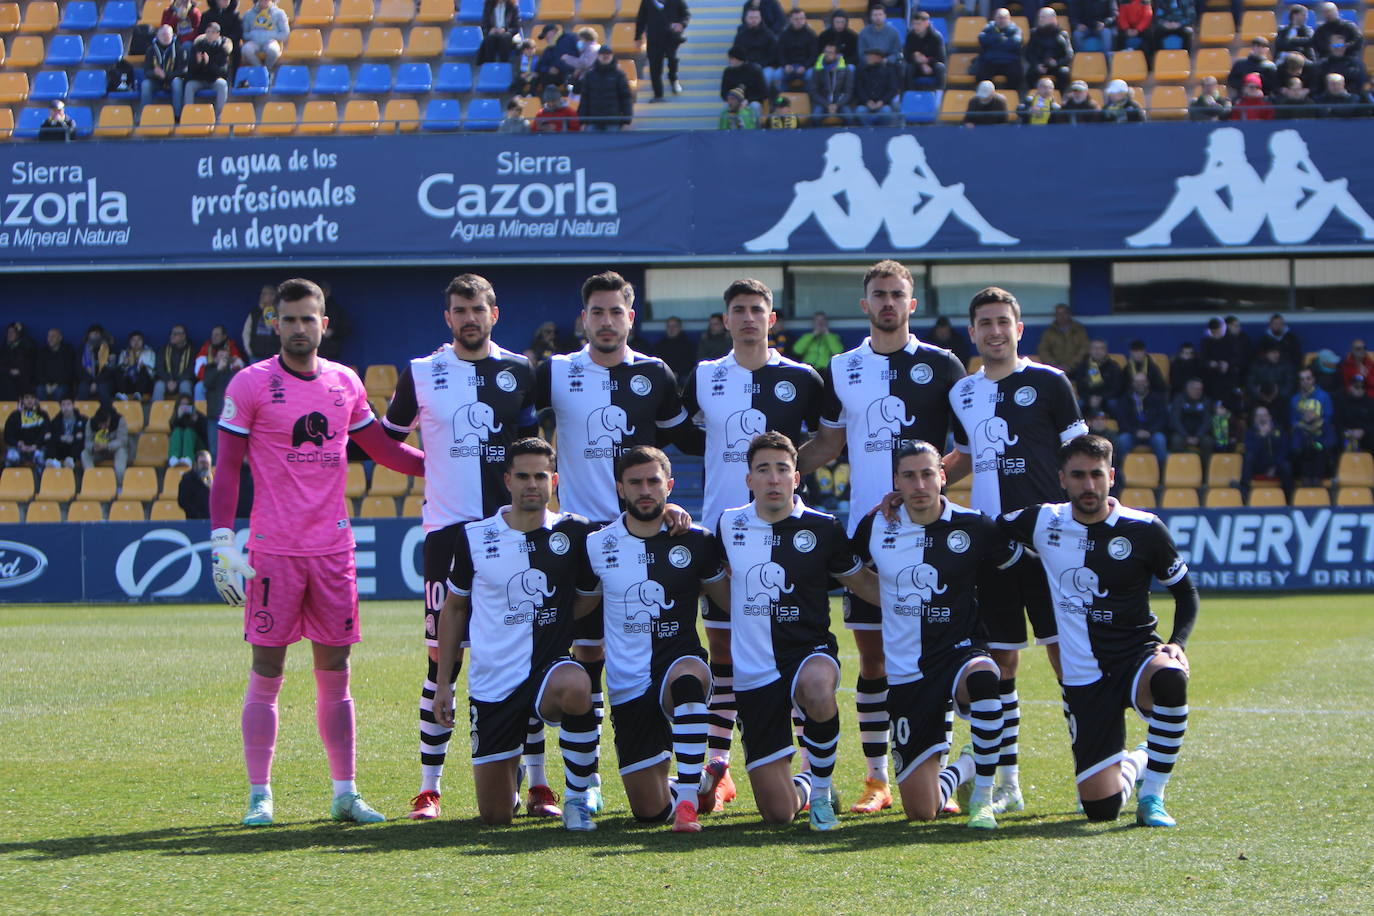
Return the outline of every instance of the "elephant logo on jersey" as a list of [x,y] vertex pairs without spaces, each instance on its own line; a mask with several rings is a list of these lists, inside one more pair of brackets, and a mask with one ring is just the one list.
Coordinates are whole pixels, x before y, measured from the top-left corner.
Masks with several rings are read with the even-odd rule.
[[787,584],[785,571],[782,566],[775,562],[770,561],[752,566],[746,574],[745,585],[746,600],[751,601],[761,597],[775,602],[779,600],[781,594],[790,594],[794,587]]
[[[675,602],[668,599],[663,586],[660,582],[649,579],[631,586],[624,597],[627,619],[634,619],[646,613],[651,620],[657,620],[661,612],[675,607]],[[630,607],[637,607],[632,613]]]
[[944,594],[948,587],[939,584],[939,571],[927,562],[901,569],[897,575],[895,584],[898,602],[907,602],[914,598],[918,599],[922,604],[928,604],[932,595]]
[[533,614],[543,608],[543,599],[552,596],[556,590],[549,586],[547,576],[542,570],[528,569],[516,574],[510,579],[507,586],[508,604],[512,615]]
[[602,440],[608,440],[612,446],[617,445],[626,436],[634,434],[636,428],[629,425],[628,416],[624,409],[616,405],[607,405],[591,412],[588,417],[587,436],[589,446],[598,446]]
[[906,405],[899,397],[888,395],[875,400],[868,405],[866,415],[869,432],[867,437],[871,439],[884,435],[891,436],[899,436],[902,428],[915,422],[915,416],[906,416]]
[[504,425],[497,422],[493,408],[488,404],[479,401],[462,406],[455,412],[452,422],[454,443],[460,443],[469,438],[473,438],[479,443],[487,440],[491,434],[500,432]]
[[331,434],[328,429],[328,419],[322,412],[314,411],[298,418],[293,427],[292,438],[293,448],[298,448],[307,441],[318,447],[323,447],[325,442],[334,439],[337,433]]
[[732,413],[726,420],[726,448],[734,448],[741,445],[747,446],[755,437],[765,432],[767,427],[767,419],[761,411],[753,408],[749,408]]
[[1008,425],[1005,418],[994,416],[984,420],[975,428],[974,439],[975,448],[981,458],[990,452],[995,456],[1002,455],[1007,446],[1014,445],[1019,441],[1019,436],[1010,435]]
[[1061,592],[1063,596],[1062,605],[1069,611],[1085,612],[1090,606],[1093,598],[1105,597],[1107,592],[1099,590],[1099,578],[1095,570],[1085,567],[1067,569],[1061,576],[1060,581]]

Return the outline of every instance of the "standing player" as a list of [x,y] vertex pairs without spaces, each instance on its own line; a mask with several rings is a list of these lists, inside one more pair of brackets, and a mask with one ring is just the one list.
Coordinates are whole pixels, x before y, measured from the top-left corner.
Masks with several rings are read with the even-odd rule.
[[[1054,470],[1058,446],[1087,431],[1068,379],[1062,371],[1018,356],[1018,344],[1024,332],[1019,303],[1011,293],[993,286],[975,294],[969,307],[969,333],[984,363],[980,370],[957,383],[948,394],[955,417],[954,432],[959,457],[945,466],[951,480],[961,477],[973,467],[972,507],[991,517],[1036,503],[1058,500],[1063,492]],[[1004,720],[1003,741],[994,796],[995,812],[1023,810],[1018,764],[1019,700],[1015,684],[1020,651],[1027,646],[1026,617],[1027,612],[1037,641],[1043,644],[1056,675],[1060,673],[1055,622],[1043,573],[1029,565],[1018,566],[1019,575],[991,577],[981,597],[981,615],[987,631],[989,648],[1000,669]]]
[[[769,823],[788,823],[809,803],[812,830],[826,831],[840,828],[830,787],[839,741],[839,713],[835,698],[840,670],[836,641],[830,630],[829,586],[832,575],[874,604],[879,600],[876,576],[854,554],[842,527],[833,516],[807,508],[794,494],[800,483],[794,446],[786,436],[770,431],[754,438],[747,453],[747,483],[754,501],[723,512],[716,530],[731,572],[730,610],[734,675],[749,778],[762,818]],[[803,713],[802,740],[810,759],[810,772],[791,777],[789,762],[794,750],[790,711],[795,707]]]
[[[1154,514],[1126,507],[1107,495],[1114,485],[1113,446],[1106,438],[1087,434],[1074,439],[1059,450],[1059,476],[1070,502],[1031,506],[1002,516],[1005,531],[1038,551],[1049,581],[1061,642],[1062,681],[1068,710],[1078,792],[1085,813],[1091,821],[1114,821],[1139,779],[1137,824],[1155,827],[1175,827],[1163,804],[1164,791],[1181,748],[1188,716],[1187,691],[1189,668],[1184,647],[1198,614],[1198,596],[1166,526]],[[1151,579],[1157,579],[1174,595],[1174,632],[1167,643],[1160,643],[1148,599]],[[1124,752],[1126,708],[1132,708],[1148,723],[1147,742],[1130,753]]]
[[[922,342],[910,332],[909,323],[916,306],[911,273],[897,261],[881,260],[864,275],[861,308],[870,321],[870,336],[858,347],[833,359],[818,435],[799,449],[799,470],[804,476],[836,459],[847,444],[851,474],[851,500],[847,529],[852,536],[864,515],[888,495],[895,453],[919,440],[943,447],[950,427],[949,390],[965,375],[962,363],[947,350]],[[874,813],[892,805],[887,772],[889,720],[886,707],[888,686],[878,608],[845,594],[845,626],[852,631],[859,654],[856,705],[867,774],[863,793],[850,810],[855,813]]]
[[[213,578],[220,595],[231,605],[245,604],[242,576],[248,578],[244,633],[252,648],[252,667],[242,713],[242,734],[251,792],[244,825],[263,826],[274,822],[270,774],[278,724],[277,702],[287,647],[303,637],[312,641],[317,722],[335,784],[331,818],[366,823],[385,820],[359,796],[355,784],[355,717],[349,686],[349,647],[360,640],[353,539],[345,497],[347,444],[352,437],[379,464],[419,477],[425,471],[421,452],[388,438],[372,415],[361,380],[346,366],[319,358],[317,352],[327,321],[323,291],[309,280],[291,279],[280,285],[276,294],[281,352],[238,373],[227,388],[220,420],[219,469],[211,490]],[[250,520],[247,558],[236,548],[232,528],[238,494],[239,473],[245,454],[258,484]]]
[[[687,380],[683,396],[687,411],[705,431],[705,455],[703,524],[712,531],[725,508],[743,505],[750,498],[744,476],[746,453],[753,438],[766,431],[777,431],[797,443],[817,428],[824,385],[814,367],[786,359],[769,346],[768,337],[777,320],[770,289],[757,279],[741,279],[730,284],[724,292],[725,325],[734,346],[724,357],[699,363]],[[731,667],[729,611],[708,601],[703,612],[715,688],[710,707],[710,736],[711,756],[703,786],[702,811],[712,811],[735,796],[728,770],[729,753],[737,708]]]
[[[627,510],[614,522],[589,536],[586,555],[604,598],[606,677],[620,768],[631,810],[638,821],[660,823],[672,816],[674,832],[698,832],[698,788],[706,751],[707,707],[711,681],[696,627],[698,598],[705,589],[719,605],[729,606],[729,586],[716,537],[698,525],[681,535],[670,534],[664,517],[673,482],[669,458],[656,447],[637,446],[620,457],[616,485]],[[670,748],[678,766],[671,787],[667,777]],[[590,613],[596,599],[584,608]]]
[[[420,698],[420,743],[421,785],[407,818],[432,819],[440,815],[441,779],[451,732],[434,721],[433,702],[438,677],[437,620],[447,595],[445,584],[461,524],[490,516],[510,499],[504,481],[505,452],[509,444],[536,431],[533,403],[533,373],[525,356],[505,350],[491,340],[491,330],[500,318],[494,291],[486,278],[466,273],[453,279],[446,288],[444,318],[453,340],[427,356],[413,359],[402,373],[382,424],[394,438],[403,439],[418,427],[426,444],[426,497],[422,511],[425,538],[423,550],[425,641],[428,648],[428,667]],[[545,784],[541,747],[531,764],[529,809],[532,814],[559,816],[551,790]],[[447,678],[456,682],[462,655]]]
[[[998,668],[984,648],[978,616],[979,581],[1010,569],[1023,556],[1021,545],[1008,541],[991,518],[955,505],[939,494],[946,481],[938,449],[919,440],[895,453],[894,487],[903,500],[895,523],[870,514],[861,521],[853,540],[858,555],[878,571],[881,594],[881,631],[890,681],[888,707],[896,724],[894,758],[904,811],[909,819],[932,820],[958,787],[973,779],[969,827],[988,829],[997,827],[991,803],[992,786],[1002,735],[1002,708],[998,690]],[[941,755],[949,749],[945,712],[952,700],[957,713],[970,721],[974,753],[962,755],[941,769]]]
[[[634,318],[634,287],[618,274],[609,271],[587,278],[582,287],[583,310],[580,317],[589,343],[576,353],[552,356],[536,369],[536,408],[553,410],[564,470],[558,490],[560,507],[604,526],[620,514],[613,467],[620,454],[637,445],[663,444],[694,431],[681,404],[675,376],[661,360],[633,351],[627,344]],[[575,629],[573,655],[584,664],[591,679],[599,733],[604,701],[600,680],[604,663],[600,615],[594,613],[579,620]],[[595,775],[590,800],[593,813],[600,809],[599,775]]]
[[[513,501],[491,517],[462,525],[456,538],[448,595],[439,622],[438,645],[440,671],[456,665],[464,631],[470,630],[469,706],[475,790],[481,819],[488,824],[509,824],[517,804],[517,765],[531,716],[558,727],[567,783],[562,818],[568,830],[595,830],[588,804],[589,780],[596,767],[599,750],[586,670],[565,654],[571,640],[576,592],[588,593],[595,585],[586,575],[585,543],[590,527],[585,518],[546,509],[557,480],[555,449],[541,438],[524,438],[507,447],[506,484]],[[434,709],[438,723],[451,729],[454,724],[454,689],[447,682],[437,684]]]

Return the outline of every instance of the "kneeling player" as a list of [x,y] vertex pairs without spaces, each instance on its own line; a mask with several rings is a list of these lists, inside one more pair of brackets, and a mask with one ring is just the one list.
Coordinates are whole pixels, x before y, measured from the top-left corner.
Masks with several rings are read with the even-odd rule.
[[[719,606],[729,607],[729,587],[716,537],[697,525],[679,535],[671,534],[664,516],[673,481],[668,457],[656,447],[638,446],[623,454],[617,468],[617,492],[628,510],[615,521],[587,538],[587,559],[604,595],[606,677],[620,771],[634,818],[646,822],[663,822],[672,816],[674,832],[698,832],[697,795],[706,750],[707,708],[711,677],[697,632],[697,600],[704,589]],[[677,779],[671,785],[667,778],[670,747],[677,764]],[[579,612],[595,609],[598,599],[579,599]]]
[[[569,830],[595,830],[587,804],[587,788],[599,754],[589,678],[584,668],[567,655],[571,643],[576,583],[583,594],[595,586],[586,579],[585,542],[591,525],[582,517],[546,509],[557,479],[554,448],[540,438],[525,438],[508,447],[505,480],[513,502],[489,518],[464,524],[456,539],[447,599],[440,618],[438,670],[452,671],[470,615],[469,715],[476,794],[480,818],[489,825],[510,823],[517,801],[517,765],[532,715],[558,727],[567,783],[562,819]],[[453,687],[445,682],[436,685],[435,715],[441,726],[454,727]]]
[[[1186,727],[1189,669],[1184,646],[1198,614],[1198,597],[1166,526],[1154,514],[1126,507],[1107,495],[1114,483],[1112,443],[1100,436],[1082,435],[1059,449],[1060,480],[1070,499],[1069,503],[1032,506],[1002,517],[1004,530],[1039,551],[1051,590],[1060,638],[1064,692],[1071,716],[1070,725],[1080,801],[1089,820],[1113,821],[1140,778],[1137,824],[1167,828],[1176,824],[1163,807],[1163,792],[1179,753]],[[1160,642],[1149,605],[1149,586],[1154,577],[1169,589],[1175,600],[1174,632],[1167,643]],[[1129,707],[1148,723],[1147,742],[1131,753],[1124,752],[1125,726],[1123,711]]]
[[[833,575],[866,601],[878,603],[877,579],[854,554],[843,529],[834,516],[808,508],[794,494],[800,484],[796,449],[787,437],[771,430],[754,438],[747,453],[746,481],[754,501],[721,514],[717,534],[731,571],[730,617],[735,689],[746,754],[746,767],[758,806],[766,823],[788,823],[809,803],[811,829],[825,831],[839,828],[831,790],[840,726],[835,694],[840,670],[836,640],[830,631],[829,577]],[[791,714],[794,704],[804,715],[802,741],[810,758],[810,772],[791,777],[789,762],[794,751]]]
[[[873,514],[862,520],[854,535],[855,552],[878,571],[881,594],[880,616],[889,685],[888,710],[894,730],[894,766],[906,817],[913,820],[932,820],[959,786],[973,780],[974,788],[969,803],[969,827],[991,829],[997,827],[992,802],[992,786],[1002,739],[1003,719],[996,664],[987,653],[978,619],[977,592],[979,575],[1007,574],[1023,555],[1021,545],[1008,541],[991,518],[948,502],[940,493],[945,481],[940,454],[932,444],[918,441],[895,455],[894,487],[903,500],[895,521],[889,522]],[[946,711],[952,701],[959,716],[971,721],[972,754],[964,753],[941,769],[941,755],[948,750]]]

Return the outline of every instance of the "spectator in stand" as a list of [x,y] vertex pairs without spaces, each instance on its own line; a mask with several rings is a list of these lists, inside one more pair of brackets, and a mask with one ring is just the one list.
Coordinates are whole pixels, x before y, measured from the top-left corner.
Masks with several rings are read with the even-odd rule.
[[1242,121],[1256,120],[1261,121],[1274,120],[1274,107],[1264,93],[1262,78],[1259,74],[1251,73],[1244,77],[1242,91],[1233,108],[1232,119]]
[[969,341],[966,335],[962,336],[956,331],[947,316],[940,316],[936,320],[927,339],[927,342],[950,351],[958,358],[967,370],[970,356]]
[[590,131],[619,131],[629,126],[633,117],[633,98],[627,77],[615,63],[613,51],[608,45],[598,47],[596,63],[584,75],[582,81],[582,93],[578,110],[579,121]]
[[537,68],[540,58],[536,43],[531,39],[522,39],[512,62],[512,83],[510,89],[513,95],[519,97],[534,97],[539,91],[542,84]]
[[737,29],[731,54],[738,50],[740,59],[756,64],[762,72],[770,93],[776,85],[778,76],[778,40],[776,34],[763,24],[759,9],[746,9],[744,13],[744,22]]
[[1047,76],[1052,80],[1055,88],[1061,90],[1068,85],[1073,52],[1067,32],[1061,28],[1056,12],[1051,7],[1041,7],[1037,15],[1037,26],[1030,31],[1024,51],[1026,63],[1026,82],[1036,81]]
[[1357,376],[1363,377],[1367,383],[1370,378],[1374,376],[1374,355],[1369,354],[1364,339],[1357,339],[1352,340],[1349,351],[1339,364],[1339,371],[1342,389],[1348,387],[1351,381]]
[[177,43],[188,49],[200,32],[201,11],[189,0],[174,0],[163,12],[160,23],[172,28]]
[[551,321],[545,321],[537,327],[530,344],[525,353],[532,367],[536,366],[562,350],[559,345],[556,324]]
[[113,341],[101,326],[97,324],[88,327],[80,356],[77,394],[79,399],[95,399],[107,404],[113,400],[118,378],[118,372],[113,350]]
[[597,33],[589,27],[578,28],[575,34],[578,50],[577,55],[565,55],[562,62],[571,69],[570,80],[580,93],[580,83],[586,73],[596,62],[598,52],[602,46],[597,37]]
[[1243,376],[1233,354],[1231,345],[1227,338],[1224,321],[1213,316],[1207,323],[1206,332],[1199,345],[1199,352],[1203,365],[1203,379],[1208,397],[1231,406],[1239,404],[1238,387]]
[[[1115,37],[1110,47],[1114,50],[1123,50],[1128,49],[1145,50],[1154,16],[1154,8],[1149,0],[1121,0],[1116,4]],[[1104,51],[1109,47],[1104,45]]]
[[46,142],[69,142],[75,138],[76,124],[65,111],[65,103],[60,99],[55,99],[50,102],[48,116],[40,124],[38,132],[38,140]]
[[523,117],[521,104],[519,99],[513,98],[506,103],[504,119],[497,126],[497,133],[529,133],[531,129],[528,121]]
[[1347,84],[1344,77],[1333,72],[1326,77],[1326,91],[1313,101],[1320,107],[1319,116],[1326,118],[1341,118],[1364,117],[1369,114],[1369,106],[1366,99],[1354,93],[1347,91]]
[[828,119],[839,119],[841,126],[849,124],[855,78],[855,68],[840,55],[838,47],[833,41],[826,41],[815,63],[810,81],[811,119],[813,125],[820,126]]
[[672,369],[680,384],[684,384],[688,373],[694,368],[697,362],[696,343],[684,330],[681,319],[676,316],[671,316],[666,319],[664,336],[654,345],[652,352]]
[[1296,473],[1304,486],[1315,486],[1331,472],[1331,457],[1336,445],[1336,432],[1334,424],[1334,405],[1329,394],[1316,386],[1312,369],[1303,369],[1298,375],[1298,390],[1290,399],[1290,410],[1292,437],[1290,452]]
[[184,95],[184,104],[194,104],[197,93],[203,89],[209,88],[214,91],[214,108],[217,118],[227,100],[229,87],[230,61],[234,44],[222,36],[220,23],[210,22],[201,36],[196,38],[190,49]]
[[1228,96],[1221,91],[1216,77],[1209,75],[1202,78],[1198,95],[1189,105],[1189,118],[1193,121],[1223,121],[1231,119],[1232,104]]
[[179,120],[184,94],[184,80],[187,62],[185,46],[177,42],[171,26],[163,25],[157,29],[154,39],[149,45],[144,58],[144,77],[141,87],[141,104],[145,107],[153,102],[158,93],[169,94],[175,117]]
[[1311,99],[1309,91],[1299,78],[1294,77],[1287,80],[1287,84],[1276,94],[1272,101],[1274,106],[1274,118],[1280,120],[1316,117],[1318,112]]
[[1258,336],[1254,352],[1261,357],[1269,349],[1278,349],[1284,360],[1296,370],[1301,367],[1303,356],[1301,341],[1296,333],[1288,326],[1282,313],[1273,313],[1270,318],[1265,331]]
[[828,28],[818,35],[818,46],[823,50],[827,43],[834,43],[839,55],[852,67],[857,67],[859,62],[857,33],[849,28],[849,15],[838,8],[831,13]]
[[1258,385],[1248,403],[1250,410],[1261,405],[1269,410],[1271,416],[1279,427],[1285,430],[1289,428],[1288,400],[1280,396],[1277,386],[1272,382],[1267,381]]
[[78,363],[75,349],[63,339],[61,331],[56,328],[50,328],[46,337],[46,345],[35,352],[33,380],[34,389],[41,400],[56,400],[70,396],[75,389]]
[[1357,375],[1351,378],[1345,390],[1336,401],[1336,416],[1339,435],[1343,451],[1371,451],[1374,444],[1374,400],[1369,395],[1365,376]]
[[326,313],[329,318],[328,327],[324,329],[318,349],[318,355],[322,358],[338,362],[343,361],[343,342],[351,335],[353,327],[349,313],[333,294],[331,284],[322,281],[318,284],[325,296]]
[[[204,368],[203,379],[203,388],[206,405],[207,422],[212,427],[216,425],[222,413],[225,391],[230,381],[237,372],[244,368],[244,361],[234,354],[236,349],[226,333],[221,344],[214,347]],[[213,455],[217,453],[218,436],[211,436],[208,444]],[[211,338],[212,342],[223,328],[218,326],[212,330]]]
[[246,317],[241,335],[246,363],[253,363],[277,354],[280,350],[280,340],[277,330],[276,288],[271,285],[264,285],[260,291],[259,301]]
[[1105,122],[1122,123],[1140,123],[1146,120],[1145,112],[1134,99],[1127,83],[1119,78],[1107,83],[1104,105],[1101,112],[1101,120]]
[[5,467],[25,466],[40,468],[44,465],[46,450],[50,439],[49,418],[39,405],[37,396],[31,390],[22,394],[16,407],[7,418],[4,427]]
[[68,395],[59,399],[59,412],[50,420],[49,427],[50,434],[46,456],[46,466],[54,468],[61,467],[74,468],[84,449],[87,426],[87,419],[76,410],[74,400]]
[[1350,47],[1341,36],[1336,36],[1331,39],[1328,57],[1315,67],[1315,74],[1319,85],[1327,86],[1330,75],[1337,74],[1342,76],[1346,87],[1357,93],[1365,84],[1367,77],[1362,61],[1350,51]]
[[942,90],[945,86],[947,71],[947,56],[944,38],[939,31],[931,27],[929,13],[917,10],[912,16],[904,44],[904,57],[907,80],[907,88],[917,90]]
[[846,349],[839,335],[830,330],[826,313],[822,311],[818,311],[813,314],[811,330],[798,338],[793,347],[793,354],[798,360],[811,366],[823,374],[828,368],[832,359]]
[[635,35],[636,42],[645,39],[645,49],[649,64],[653,93],[652,102],[660,102],[664,100],[663,66],[666,59],[668,67],[668,80],[674,94],[679,94],[683,90],[678,78],[678,47],[686,40],[685,31],[690,15],[685,0],[651,0],[640,5],[636,20]]
[[1083,401],[1080,409],[1089,433],[1102,436],[1110,440],[1114,438],[1119,428],[1116,424],[1114,419],[1110,417],[1100,396],[1094,395]]
[[6,328],[6,339],[4,349],[0,353],[0,399],[17,401],[23,393],[32,390],[36,357],[36,348],[22,322],[13,322]]
[[1151,359],[1146,345],[1142,340],[1136,339],[1129,344],[1124,370],[1126,377],[1131,378],[1138,374],[1146,375],[1151,392],[1168,394],[1168,385],[1160,369]]
[[543,106],[534,116],[531,127],[534,133],[580,132],[581,128],[576,111],[570,106],[566,87],[559,85],[548,85],[543,92]]
[[240,63],[243,40],[243,22],[237,10],[239,0],[211,0],[208,8],[201,14],[200,25],[200,33],[204,34],[212,23],[218,24],[222,38],[228,43],[229,55],[229,76],[230,82]]
[[1266,386],[1272,386],[1271,398],[1278,398],[1283,406],[1282,410],[1270,411],[1281,424],[1286,421],[1286,409],[1288,401],[1296,390],[1297,380],[1297,369],[1285,359],[1281,350],[1275,347],[1261,350],[1261,357],[1253,363],[1246,376],[1246,390],[1254,400],[1260,400],[1260,390]]
[[1080,124],[1078,123],[1095,123],[1101,120],[1101,109],[1088,93],[1087,83],[1081,80],[1075,80],[1070,83],[1068,91],[1055,120],[1059,123]]
[[991,81],[999,75],[1006,80],[1008,88],[1019,92],[1022,87],[1025,73],[1022,57],[1022,35],[1019,27],[1011,21],[1010,14],[1006,8],[998,8],[979,36],[980,51],[975,64],[976,78],[981,81]]
[[1151,390],[1149,379],[1142,373],[1136,373],[1131,379],[1130,390],[1118,399],[1114,412],[1120,427],[1120,433],[1117,439],[1117,473],[1119,478],[1123,476],[1121,471],[1125,458],[1136,446],[1148,446],[1155,454],[1160,469],[1164,468],[1168,453],[1166,431],[1168,424],[1168,407],[1164,396]]
[[196,379],[196,364],[195,349],[188,339],[185,326],[178,323],[171,328],[168,341],[156,355],[155,382],[152,389],[152,400],[158,400],[174,397],[183,393],[192,394]]
[[1087,353],[1077,365],[1068,371],[1069,378],[1074,384],[1081,402],[1093,395],[1101,396],[1108,412],[1112,410],[1116,399],[1123,393],[1126,377],[1121,367],[1110,357],[1106,342],[1100,339],[1090,341]]
[[115,410],[111,404],[102,403],[88,423],[81,461],[83,468],[89,469],[96,466],[99,461],[113,460],[117,482],[120,486],[128,463],[129,451],[128,426],[122,415]]
[[891,65],[895,74],[902,68],[903,51],[902,38],[895,27],[887,21],[886,9],[878,4],[870,8],[868,15],[868,24],[859,32],[857,46],[861,68],[869,66],[871,52],[876,50],[884,63]]
[[546,42],[545,47],[536,65],[539,84],[545,88],[552,86],[565,87],[571,76],[571,70],[562,59],[569,55],[576,56],[578,52],[576,39],[565,32],[562,26],[556,22],[544,26],[540,33],[540,38]]
[[[194,396],[196,400],[206,400],[207,396],[205,383],[207,367],[216,361],[219,352],[223,351],[227,353],[227,361],[238,369],[245,365],[245,360],[237,345],[229,336],[225,326],[218,325],[213,328],[205,344],[197,351],[194,363],[194,369],[196,381]],[[213,419],[218,419],[218,412],[211,414]]]
[[746,0],[741,9],[741,23],[747,22],[750,11],[759,13],[761,24],[775,35],[779,34],[787,27],[788,19],[781,4],[780,0]]
[[1170,373],[1171,393],[1175,395],[1181,391],[1184,383],[1190,378],[1202,378],[1203,374],[1202,361],[1198,358],[1196,346],[1191,343],[1183,342],[1170,362]]
[[997,92],[991,80],[984,80],[977,84],[974,96],[970,97],[962,123],[968,127],[1006,124],[1010,120],[1005,99]]
[[1274,43],[1274,50],[1281,63],[1286,54],[1298,52],[1308,59],[1312,57],[1314,30],[1307,25],[1308,11],[1306,7],[1301,5],[1293,5],[1288,8],[1286,21],[1278,28]]
[[[1232,413],[1226,405],[1220,402],[1213,401],[1210,431],[1210,444],[1213,451],[1231,453],[1236,451],[1243,444],[1237,440],[1237,436],[1243,433],[1244,425],[1234,420]],[[1237,485],[1237,481],[1229,485]]]
[[274,67],[279,59],[290,32],[288,17],[272,0],[255,0],[254,4],[242,17],[243,32],[242,61],[250,65],[264,65],[269,68]]
[[1171,453],[1192,452],[1199,454],[1205,464],[1216,442],[1211,435],[1211,422],[1213,414],[1213,403],[1205,398],[1203,384],[1199,378],[1192,378],[1185,383],[1184,390],[1175,396],[1170,406],[1169,423],[1169,444]]
[[751,108],[756,122],[762,111],[762,102],[769,97],[768,84],[762,68],[757,64],[746,59],[744,48],[732,47],[728,53],[728,65],[721,74],[720,98],[728,105],[730,91],[737,88],[742,91],[747,107]]
[[1239,378],[1243,378],[1248,371],[1254,355],[1254,348],[1250,339],[1245,333],[1238,317],[1234,315],[1228,315],[1225,319],[1227,340],[1232,354],[1238,367]]
[[208,434],[206,417],[197,411],[190,394],[184,393],[178,395],[170,425],[168,460],[168,467],[174,467],[178,465],[191,466],[194,455],[208,446]]
[[181,476],[178,488],[178,504],[188,520],[209,519],[209,493],[213,478],[212,456],[209,451],[203,450],[196,453],[193,468]]
[[1227,85],[1233,96],[1242,96],[1248,83],[1246,76],[1257,75],[1261,78],[1262,95],[1267,95],[1277,89],[1278,72],[1275,64],[1270,58],[1270,42],[1263,36],[1257,36],[1251,41],[1249,53],[1234,62],[1227,79]]
[[889,63],[879,47],[871,46],[865,52],[865,65],[857,75],[854,94],[854,115],[860,124],[866,126],[888,126],[894,123],[894,111],[898,109],[897,98],[901,92],[901,79],[896,70],[900,66]]
[[489,62],[506,62],[511,60],[522,37],[519,7],[515,0],[485,0],[481,22],[483,38],[477,54],[476,61],[478,65]]
[[1285,491],[1291,490],[1292,480],[1288,437],[1276,425],[1269,411],[1263,407],[1256,407],[1252,412],[1249,427],[1246,432],[1241,485],[1247,491],[1251,490],[1255,481],[1278,481]]
[[754,107],[746,103],[746,95],[743,87],[734,87],[726,92],[725,96],[726,106],[721,112],[718,119],[718,129],[725,130],[750,130],[758,128],[758,116]]
[[1198,14],[1194,0],[1156,0],[1150,32],[1144,48],[1152,63],[1154,52],[1164,48],[1165,39],[1176,38],[1181,42],[1182,49],[1192,52],[1194,32],[1198,19]]
[[[1118,5],[1116,0],[1070,0],[1067,11],[1071,29],[1072,48],[1076,50],[1088,50],[1100,53],[1109,53],[1113,47],[1113,31],[1118,19]],[[1085,40],[1089,47],[1083,47]]]
[[718,359],[729,353],[733,346],[731,337],[725,327],[722,313],[717,312],[709,315],[707,328],[699,340],[697,349],[699,361],[706,361]]
[[1281,89],[1286,86],[1293,77],[1301,80],[1303,86],[1310,91],[1320,85],[1318,68],[1300,52],[1294,51],[1285,55],[1279,63],[1277,77]]
[[819,53],[816,32],[808,25],[805,12],[798,8],[791,11],[787,27],[783,29],[778,39],[779,87],[781,91],[802,90],[808,90],[809,75]]
[[780,95],[773,103],[772,110],[764,126],[768,129],[798,129],[802,126],[800,118],[793,111],[790,98],[785,95]]
[[1325,2],[1318,6],[1319,23],[1313,34],[1312,49],[1316,60],[1320,62],[1331,54],[1331,43],[1338,37],[1350,51],[1351,57],[1358,57],[1363,44],[1363,37],[1359,28],[1353,23],[1342,19],[1335,3]]
[[1037,359],[1041,362],[1069,372],[1079,365],[1089,352],[1089,336],[1085,327],[1073,317],[1069,307],[1065,302],[1055,305],[1053,320],[1042,333],[1037,346]]
[[116,390],[116,398],[120,400],[146,400],[151,396],[156,380],[157,366],[156,357],[152,350],[146,347],[144,337],[140,331],[134,331],[129,334],[126,348],[119,354],[117,367],[118,379]]
[[1018,114],[1023,125],[1047,125],[1057,120],[1060,105],[1055,99],[1055,90],[1054,81],[1048,77],[1041,77],[1034,90],[1023,99],[1018,109]]

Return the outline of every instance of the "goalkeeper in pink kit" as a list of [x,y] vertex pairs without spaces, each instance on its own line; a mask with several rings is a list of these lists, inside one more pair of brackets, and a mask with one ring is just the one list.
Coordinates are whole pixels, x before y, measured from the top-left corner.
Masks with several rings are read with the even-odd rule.
[[[360,640],[353,537],[345,495],[347,446],[351,436],[376,462],[408,475],[423,476],[423,453],[389,438],[373,417],[362,382],[350,367],[319,358],[316,352],[328,322],[322,290],[309,280],[293,279],[278,286],[277,301],[281,353],[242,369],[229,383],[219,424],[219,464],[210,495],[214,586],[229,605],[244,605],[244,637],[252,648],[252,666],[242,712],[242,735],[251,793],[244,825],[263,826],[274,823],[270,774],[278,723],[277,700],[288,645],[305,638],[312,642],[318,728],[327,753],[334,788],[331,818],[370,824],[385,819],[362,799],[355,786],[355,717],[349,686],[350,645]],[[240,467],[246,455],[256,484],[245,557],[235,545],[233,527]]]

